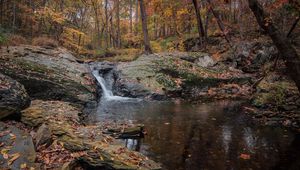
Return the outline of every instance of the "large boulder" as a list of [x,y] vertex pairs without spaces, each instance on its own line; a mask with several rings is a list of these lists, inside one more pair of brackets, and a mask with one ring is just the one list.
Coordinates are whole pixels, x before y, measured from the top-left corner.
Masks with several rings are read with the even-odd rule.
[[76,160],[84,164],[89,168],[108,169],[160,169],[160,166],[139,153],[131,151],[123,147],[113,138],[102,133],[103,129],[98,126],[83,126],[79,123],[79,119],[78,115],[82,113],[77,108],[70,105],[70,103],[58,101],[46,101],[34,100],[31,106],[22,112],[22,122],[33,127],[38,127],[44,123],[48,123],[48,127],[59,143],[63,143],[63,147],[72,153],[80,153],[80,155],[76,156]]
[[278,52],[277,52],[276,48],[271,41],[269,41],[264,38],[262,39],[257,39],[259,40],[248,42],[250,41],[243,41],[238,43],[233,46],[235,47],[222,54],[221,58],[226,61],[230,64],[239,69],[243,70],[244,72],[251,73],[258,72],[263,66],[265,64],[269,61],[270,61],[276,57]]
[[24,87],[19,83],[11,78],[0,73],[0,119],[1,119],[7,116],[17,113],[30,105],[30,99]]
[[[116,93],[119,95],[131,96],[133,97],[148,96],[155,98],[161,99],[161,96],[187,97],[188,98],[192,95],[196,95],[200,93],[199,91],[204,90],[207,92],[210,87],[218,87],[222,84],[236,83],[242,85],[248,83],[251,79],[249,75],[243,74],[237,70],[226,67],[223,69],[208,67],[214,65],[212,61],[206,62],[201,59],[207,55],[201,54],[196,55],[191,55],[191,53],[160,53],[162,54],[144,55],[140,56],[137,60],[129,63],[122,63],[117,66],[118,77],[114,85]],[[207,66],[207,68],[202,66]]]
[[78,63],[75,58],[70,52],[63,48],[49,49],[33,46],[22,46],[9,47],[0,51],[1,54],[0,59],[0,71],[22,83],[30,96],[35,99],[51,99],[85,103],[86,102],[95,99],[95,95],[96,87],[94,79],[90,73],[89,69],[86,65]]

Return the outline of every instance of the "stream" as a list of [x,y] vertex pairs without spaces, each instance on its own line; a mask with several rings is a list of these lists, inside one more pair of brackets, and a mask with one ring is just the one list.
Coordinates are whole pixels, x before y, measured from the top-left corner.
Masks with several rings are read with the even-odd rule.
[[[170,102],[146,101],[115,96],[110,92],[105,91],[99,103],[97,111],[89,115],[88,120],[91,124],[107,120],[112,121],[125,121],[144,124],[147,133],[143,139],[125,139],[121,141],[127,148],[140,152],[152,159],[162,164],[163,169],[174,170],[198,170],[202,169],[217,170],[228,169],[232,170],[247,169],[295,169],[299,168],[300,148],[299,144],[300,137],[292,132],[288,130],[278,127],[271,127],[261,126],[255,122],[241,111],[241,106],[242,102],[225,100],[199,104],[192,104],[178,101]],[[104,90],[111,89],[105,84],[105,80],[100,75],[94,74]]]

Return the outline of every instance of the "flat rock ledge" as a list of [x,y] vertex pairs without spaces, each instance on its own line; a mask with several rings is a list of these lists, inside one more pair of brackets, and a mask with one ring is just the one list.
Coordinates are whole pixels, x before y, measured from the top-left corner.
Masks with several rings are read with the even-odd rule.
[[53,134],[55,140],[63,145],[63,147],[71,153],[76,153],[80,152],[80,155],[73,160],[85,164],[85,167],[91,168],[114,169],[161,169],[160,165],[137,152],[131,151],[126,148],[121,146],[115,139],[108,135],[103,134],[100,126],[82,126],[79,122],[79,117],[80,111],[67,102],[55,101],[48,101],[34,100],[29,108],[22,111],[22,122],[32,127],[40,127],[43,123],[47,125]]

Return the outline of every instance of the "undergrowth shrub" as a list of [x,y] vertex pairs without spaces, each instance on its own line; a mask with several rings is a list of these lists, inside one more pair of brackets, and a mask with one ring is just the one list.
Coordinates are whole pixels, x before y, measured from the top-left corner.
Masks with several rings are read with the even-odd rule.
[[36,46],[49,47],[54,48],[58,47],[58,42],[55,40],[51,38],[47,37],[37,37],[32,40],[32,45]]
[[22,36],[20,35],[9,35],[6,40],[6,45],[11,46],[16,46],[24,44],[28,44],[27,40]]

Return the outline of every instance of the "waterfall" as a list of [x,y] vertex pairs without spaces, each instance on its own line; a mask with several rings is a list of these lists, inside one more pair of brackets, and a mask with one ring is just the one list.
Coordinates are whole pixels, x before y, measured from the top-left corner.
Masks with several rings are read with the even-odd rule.
[[127,100],[132,98],[123,97],[119,96],[114,96],[112,92],[108,86],[107,85],[104,78],[100,76],[99,71],[97,70],[93,70],[92,73],[96,79],[99,83],[101,87],[103,92],[103,96],[102,96],[104,100]]

